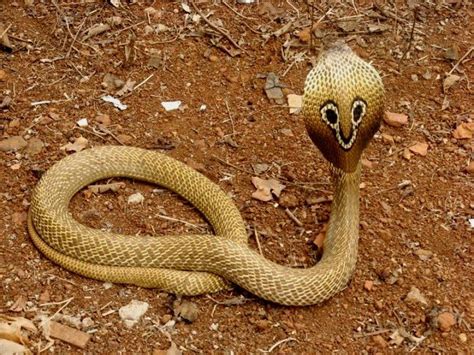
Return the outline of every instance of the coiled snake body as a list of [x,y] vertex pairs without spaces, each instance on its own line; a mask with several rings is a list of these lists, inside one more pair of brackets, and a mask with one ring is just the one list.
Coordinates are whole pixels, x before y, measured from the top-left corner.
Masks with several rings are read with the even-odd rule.
[[[229,197],[215,184],[182,163],[157,152],[131,147],[106,146],[89,149],[64,158],[46,172],[34,190],[28,221],[28,228],[33,242],[43,254],[66,269],[88,277],[112,282],[136,284],[145,287],[154,287],[178,294],[193,295],[218,291],[234,283],[264,299],[287,305],[303,305],[314,304],[327,299],[345,287],[355,268],[358,242],[360,158],[362,152],[379,126],[383,107],[383,86],[380,78],[373,67],[359,58],[345,44],[336,44],[322,53],[316,67],[311,70],[306,79],[303,102],[305,122],[309,135],[330,163],[334,182],[334,199],[322,259],[316,266],[305,269],[288,268],[269,261],[248,247],[245,224]],[[213,227],[216,235],[200,235],[168,236],[164,238],[126,236],[109,233],[87,227],[75,221],[68,211],[69,200],[82,188],[96,180],[121,176],[156,183],[174,191],[188,200],[201,211]]]

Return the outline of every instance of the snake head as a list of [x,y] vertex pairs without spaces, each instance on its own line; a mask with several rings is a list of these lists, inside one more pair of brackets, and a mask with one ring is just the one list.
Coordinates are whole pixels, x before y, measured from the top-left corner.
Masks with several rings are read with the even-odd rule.
[[356,170],[362,153],[380,126],[383,113],[384,101],[384,89],[382,81],[376,70],[369,64],[356,55],[345,43],[337,42],[320,55],[317,65],[311,70],[306,78],[303,99],[303,111],[306,127],[309,135],[313,142],[323,154],[326,159],[336,167],[348,173]]

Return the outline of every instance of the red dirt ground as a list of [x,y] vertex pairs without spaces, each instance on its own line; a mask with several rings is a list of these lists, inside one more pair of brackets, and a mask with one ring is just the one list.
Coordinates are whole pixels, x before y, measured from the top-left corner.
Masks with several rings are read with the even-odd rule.
[[[52,315],[66,304],[60,313],[84,319],[90,316],[94,324],[81,329],[93,335],[83,351],[93,353],[124,352],[157,353],[170,347],[170,338],[183,352],[258,353],[271,349],[281,353],[403,353],[407,352],[466,353],[473,352],[474,290],[472,228],[468,224],[474,213],[472,166],[474,147],[471,130],[460,140],[459,127],[472,127],[474,116],[472,104],[473,11],[468,1],[406,2],[319,2],[311,12],[304,1],[275,1],[245,5],[235,2],[200,1],[195,4],[220,29],[224,29],[236,44],[198,18],[195,8],[173,1],[123,1],[119,9],[104,1],[24,1],[0,1],[1,20],[13,48],[0,47],[0,103],[7,95],[13,102],[0,109],[0,141],[20,135],[30,144],[23,150],[0,152],[0,314],[31,319],[39,327],[39,314]],[[283,92],[301,94],[305,77],[322,46],[323,38],[343,38],[360,56],[373,63],[383,78],[387,95],[387,111],[408,114],[408,125],[393,127],[385,124],[366,151],[361,194],[361,235],[357,268],[349,287],[325,303],[309,307],[285,307],[265,302],[240,289],[212,295],[188,298],[199,310],[196,321],[188,323],[173,314],[174,295],[120,284],[106,289],[103,282],[83,278],[53,264],[38,252],[27,235],[25,218],[32,191],[43,172],[68,153],[60,148],[82,135],[91,146],[122,143],[162,151],[196,168],[231,194],[248,225],[251,247],[257,248],[254,230],[258,230],[263,256],[287,266],[312,266],[315,239],[330,215],[331,186],[325,161],[307,137],[301,115],[289,115],[287,106],[267,99],[264,88],[266,74],[274,72],[286,86]],[[79,192],[70,206],[75,217],[91,226],[132,234],[196,233],[196,228],[157,217],[162,214],[208,228],[199,214],[187,203],[169,192],[156,191],[154,186],[125,180],[127,186],[115,193],[94,194]],[[107,72],[143,84],[120,98],[129,107],[122,112],[100,99],[103,94],[116,92],[101,85]],[[251,176],[272,177],[288,185],[279,201],[265,203],[252,198]],[[135,299],[151,305],[138,324],[129,330],[118,316],[118,309]],[[36,352],[48,344],[43,333],[30,334],[29,348]],[[95,24],[115,22],[107,31],[87,38],[86,31]],[[165,113],[161,101],[182,100],[184,109]],[[411,302],[405,298],[413,286],[420,290],[427,303]],[[57,340],[50,349],[60,353],[82,350]],[[140,191],[145,198],[144,204],[127,205],[128,196]],[[429,145],[425,156],[408,151],[419,142]],[[242,294],[247,299],[244,304],[230,305],[221,304]],[[111,122],[101,131],[97,115],[108,114]],[[268,170],[258,174],[253,171],[254,164],[268,164]],[[299,227],[284,210],[288,207],[303,225]],[[310,49],[307,36],[313,21],[314,35]],[[80,129],[76,122],[86,117],[90,125]],[[455,325],[443,324],[443,317],[454,318]],[[34,150],[38,138],[44,145],[39,152]],[[162,327],[168,320],[177,320],[173,327]],[[48,99],[52,102],[31,105]]]

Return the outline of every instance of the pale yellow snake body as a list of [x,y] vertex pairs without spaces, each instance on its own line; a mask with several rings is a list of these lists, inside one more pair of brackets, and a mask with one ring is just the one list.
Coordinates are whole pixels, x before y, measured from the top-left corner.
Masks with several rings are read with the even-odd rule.
[[[230,198],[215,184],[182,163],[160,153],[132,147],[105,146],[89,149],[64,158],[46,172],[34,191],[28,221],[28,226],[33,242],[43,254],[66,269],[95,279],[153,287],[180,294],[193,295],[218,291],[234,283],[260,297],[278,303],[290,305],[306,305],[321,302],[344,288],[353,273],[357,258],[359,210],[360,155],[378,128],[383,108],[383,86],[379,76],[372,66],[360,59],[345,45],[337,44],[322,54],[316,67],[309,73],[305,84],[304,101],[304,113],[306,125],[311,138],[331,164],[334,183],[334,199],[322,259],[316,266],[305,269],[288,268],[269,261],[248,247],[245,224]],[[213,227],[216,235],[195,235],[156,237],[118,235],[86,227],[74,220],[68,210],[69,201],[81,188],[95,181],[115,176],[121,176],[155,183],[171,189],[188,200],[201,211]]]

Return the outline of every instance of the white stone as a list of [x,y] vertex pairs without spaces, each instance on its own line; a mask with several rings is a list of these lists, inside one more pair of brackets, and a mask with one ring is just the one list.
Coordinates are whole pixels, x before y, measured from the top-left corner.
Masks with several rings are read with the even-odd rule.
[[77,122],[77,125],[80,127],[86,127],[88,126],[88,122],[87,118],[81,118],[83,119],[79,119]]
[[161,104],[164,108],[166,111],[170,111],[175,110],[179,108],[182,102],[178,100],[177,101],[173,101],[161,102]]
[[139,192],[138,192],[134,194],[133,194],[128,197],[128,203],[130,204],[134,204],[143,203],[144,199],[145,199],[143,195]]
[[120,318],[124,321],[125,325],[129,328],[133,327],[140,319],[144,315],[148,309],[149,305],[148,303],[136,300],[132,300],[128,305],[124,306],[119,309],[119,314]]

